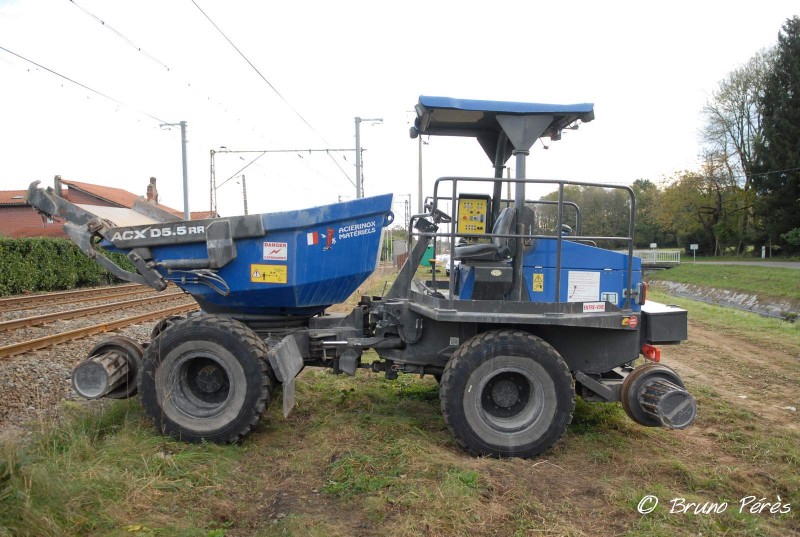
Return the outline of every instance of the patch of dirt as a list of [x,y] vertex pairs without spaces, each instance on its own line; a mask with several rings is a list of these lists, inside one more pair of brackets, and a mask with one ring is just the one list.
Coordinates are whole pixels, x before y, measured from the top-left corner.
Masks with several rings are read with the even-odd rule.
[[777,345],[773,347],[757,346],[746,339],[716,332],[698,323],[690,323],[688,341],[678,346],[662,348],[662,355],[666,364],[674,367],[689,384],[702,384],[712,388],[727,400],[772,422],[774,426],[800,430],[800,413],[790,411],[786,407],[800,408],[800,357],[787,353]]

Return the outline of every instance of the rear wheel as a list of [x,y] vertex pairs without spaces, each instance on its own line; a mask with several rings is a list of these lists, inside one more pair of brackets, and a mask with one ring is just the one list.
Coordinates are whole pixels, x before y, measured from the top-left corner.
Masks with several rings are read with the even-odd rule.
[[174,323],[165,329],[147,348],[139,388],[144,409],[162,433],[190,442],[205,441],[226,443],[238,441],[255,426],[270,399],[274,385],[266,360],[267,350],[261,339],[249,328],[235,320],[212,316],[200,316]]
[[540,454],[557,442],[571,421],[574,408],[574,386],[572,377],[564,360],[549,344],[537,337],[521,331],[499,330],[484,333],[471,338],[456,350],[445,368],[440,387],[440,402],[445,421],[458,442],[473,455],[528,458]]

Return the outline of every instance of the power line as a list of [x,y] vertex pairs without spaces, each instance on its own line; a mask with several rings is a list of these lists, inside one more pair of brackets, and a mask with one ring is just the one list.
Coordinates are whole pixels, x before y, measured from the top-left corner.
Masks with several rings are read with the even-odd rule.
[[169,67],[150,54],[145,51],[124,35],[108,24],[103,20],[76,3],[74,0],[67,0],[72,4],[91,17],[118,36],[139,52],[163,67],[168,71],[170,71]]
[[218,189],[222,187],[225,184],[247,168],[253,164],[267,153],[267,151],[263,152],[237,171],[232,175],[216,187]]
[[[107,28],[143,55],[155,62],[171,73],[175,74],[175,71],[165,64],[144,50],[123,34],[115,29],[105,21],[99,17],[76,3],[75,0],[68,0],[68,1]],[[228,114],[228,106],[215,98],[213,100],[215,103],[223,108],[224,113]],[[183,83],[194,90],[194,85],[189,81],[184,78]],[[212,101],[212,97],[205,95],[207,101]],[[241,121],[241,117],[235,117],[236,121]]]
[[[296,153],[300,156],[300,153],[316,153],[323,152],[330,156],[332,152],[339,152],[354,151],[351,149],[291,149],[269,150],[226,150],[215,151],[215,153],[261,153],[247,164],[229,177],[216,187],[217,189],[232,179],[263,156],[268,153]],[[353,186],[356,185],[347,177]],[[338,164],[334,159],[334,163]]]
[[312,131],[319,135],[319,134],[313,127],[300,113],[259,70],[228,37],[194,0],[190,0],[212,25],[260,77],[273,91]]
[[0,49],[44,70],[76,85],[124,107],[132,109],[162,124],[167,122],[155,116],[136,108],[130,106],[110,96],[79,82],[46,67],[10,50],[0,46]]
[[[195,0],[190,0],[202,14],[211,24],[248,64],[270,88],[294,113],[299,119],[327,145],[331,145],[304,117],[260,71],[230,39],[198,4]],[[346,172],[339,164],[331,154],[327,154],[352,185],[353,181]]]
[[[775,174],[787,172],[791,172],[800,170],[800,167],[796,167],[792,168],[785,169],[758,173],[750,174],[749,173],[749,177],[765,176]],[[745,176],[739,176],[742,177],[747,177]]]

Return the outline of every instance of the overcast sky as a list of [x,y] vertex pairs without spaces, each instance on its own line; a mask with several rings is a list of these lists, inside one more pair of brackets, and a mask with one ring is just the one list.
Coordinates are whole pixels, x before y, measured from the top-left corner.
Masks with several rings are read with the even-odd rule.
[[[551,2],[313,1],[194,0],[273,86],[274,91],[216,30],[191,0],[0,0],[0,46],[117,100],[119,105],[0,49],[0,190],[22,189],[35,179],[51,185],[53,176],[123,188],[143,195],[149,177],[157,176],[162,203],[183,209],[179,129],[161,129],[160,122],[188,121],[190,209],[208,210],[210,149],[254,150],[354,148],[354,116],[384,119],[381,125],[361,124],[366,194],[417,195],[417,142],[407,136],[418,95],[550,103],[594,102],[596,119],[546,149],[537,143],[528,163],[528,177],[577,179],[628,184],[640,177],[656,180],[697,165],[701,108],[721,78],[763,48],[774,44],[783,21],[800,12],[796,1]],[[292,152],[266,155],[246,170],[249,212],[266,212],[322,204],[353,196],[356,191],[338,165],[354,179],[354,153],[335,154]],[[440,175],[491,176],[490,163],[474,140],[434,138],[422,150],[426,191]],[[219,212],[224,215],[242,214],[242,192],[238,177],[218,188]],[[231,176],[256,155],[217,154],[217,184]]]

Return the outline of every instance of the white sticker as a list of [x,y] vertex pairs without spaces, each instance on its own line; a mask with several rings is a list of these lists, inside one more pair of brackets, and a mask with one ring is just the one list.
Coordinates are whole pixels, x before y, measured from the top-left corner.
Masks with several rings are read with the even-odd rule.
[[288,244],[284,242],[263,242],[263,260],[275,260],[284,261],[288,260]]
[[616,304],[619,302],[618,297],[618,293],[614,292],[605,292],[601,293],[601,300],[611,302],[612,304]]
[[605,312],[605,302],[584,302],[583,305],[583,313],[601,312]]
[[599,300],[600,288],[600,272],[578,271],[569,271],[567,284],[568,302],[595,302]]

